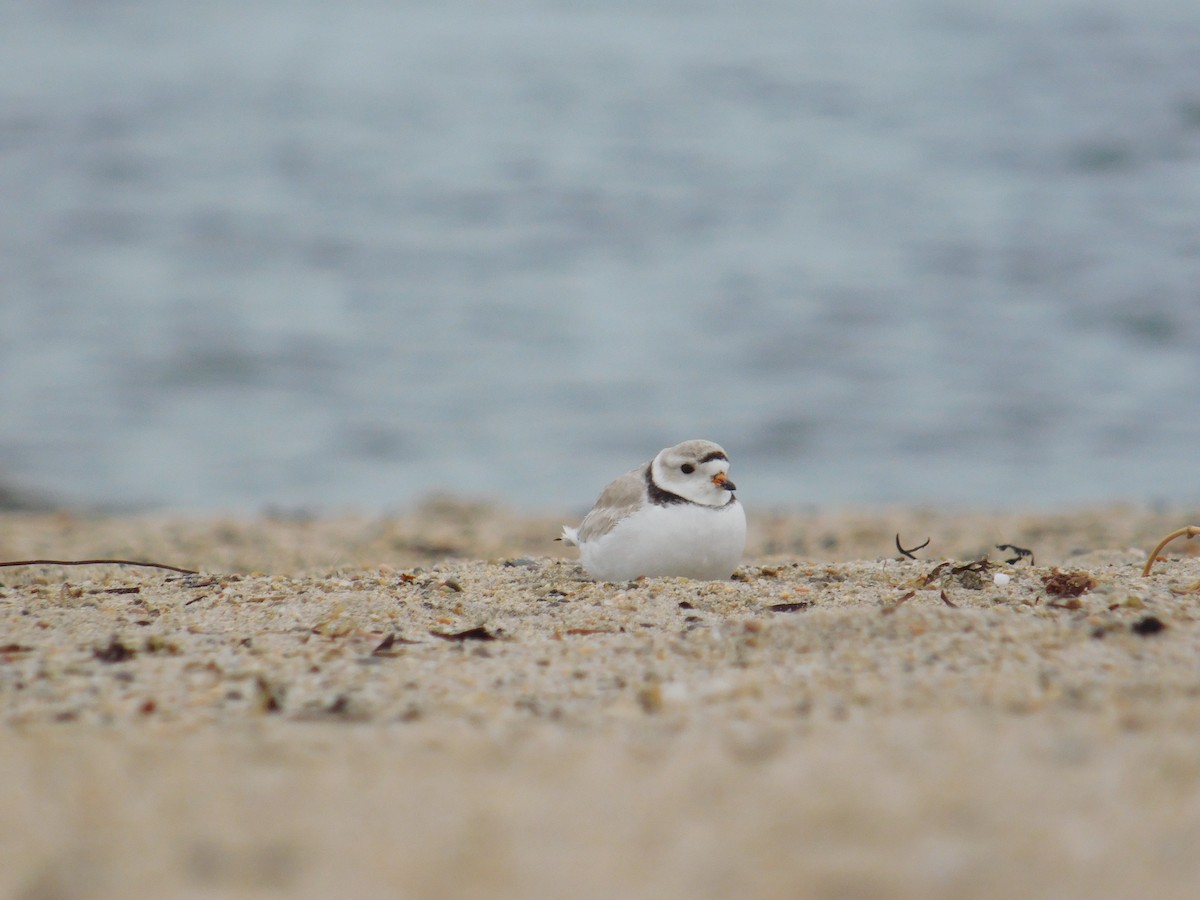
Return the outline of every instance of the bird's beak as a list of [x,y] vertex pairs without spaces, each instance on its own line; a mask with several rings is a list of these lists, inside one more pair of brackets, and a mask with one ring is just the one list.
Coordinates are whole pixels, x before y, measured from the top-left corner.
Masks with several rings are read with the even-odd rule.
[[727,475],[723,472],[719,472],[711,478],[712,483],[719,487],[732,492],[737,489],[735,485],[732,481],[729,481]]

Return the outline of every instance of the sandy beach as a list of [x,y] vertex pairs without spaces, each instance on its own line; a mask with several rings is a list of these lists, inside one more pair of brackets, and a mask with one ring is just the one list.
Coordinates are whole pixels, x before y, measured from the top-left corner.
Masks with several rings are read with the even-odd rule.
[[[1148,552],[1168,530],[1197,522],[1195,511],[1113,507],[1024,514],[953,513],[901,508],[753,513],[745,563],[728,583],[651,578],[624,584],[594,584],[553,537],[569,516],[521,516],[484,504],[438,497],[401,516],[213,518],[12,513],[0,514],[0,560],[130,558],[196,569],[198,574],[116,565],[0,567],[0,896],[17,898],[261,896],[522,897],[1191,897],[1200,875],[1200,539],[1172,543],[1147,579],[1140,574]],[[931,540],[909,560],[895,550],[897,532],[907,548]]]

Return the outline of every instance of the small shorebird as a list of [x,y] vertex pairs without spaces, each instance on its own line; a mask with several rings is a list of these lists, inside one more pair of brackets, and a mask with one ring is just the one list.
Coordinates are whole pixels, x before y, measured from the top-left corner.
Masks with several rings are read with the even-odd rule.
[[728,477],[729,459],[721,446],[706,440],[690,440],[660,451],[652,460],[611,481],[577,529],[564,526],[561,538],[567,545],[578,546],[583,567],[595,579],[607,581],[631,580],[640,576],[681,576],[705,580],[728,579],[737,567],[745,547],[746,525],[744,510],[734,495],[735,485]]

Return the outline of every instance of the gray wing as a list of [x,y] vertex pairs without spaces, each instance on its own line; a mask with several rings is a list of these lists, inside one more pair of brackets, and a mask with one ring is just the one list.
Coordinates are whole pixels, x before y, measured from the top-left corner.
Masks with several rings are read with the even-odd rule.
[[645,501],[645,473],[649,462],[621,476],[613,481],[604,489],[592,510],[587,514],[577,531],[578,540],[585,541],[597,538],[611,531],[619,522],[638,508]]

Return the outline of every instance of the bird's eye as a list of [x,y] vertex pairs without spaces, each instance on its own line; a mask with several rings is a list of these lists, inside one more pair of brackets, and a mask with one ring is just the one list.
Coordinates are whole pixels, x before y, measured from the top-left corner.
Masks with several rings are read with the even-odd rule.
[[686,463],[681,466],[681,471],[685,474],[691,474],[695,471],[695,467],[691,463]]

